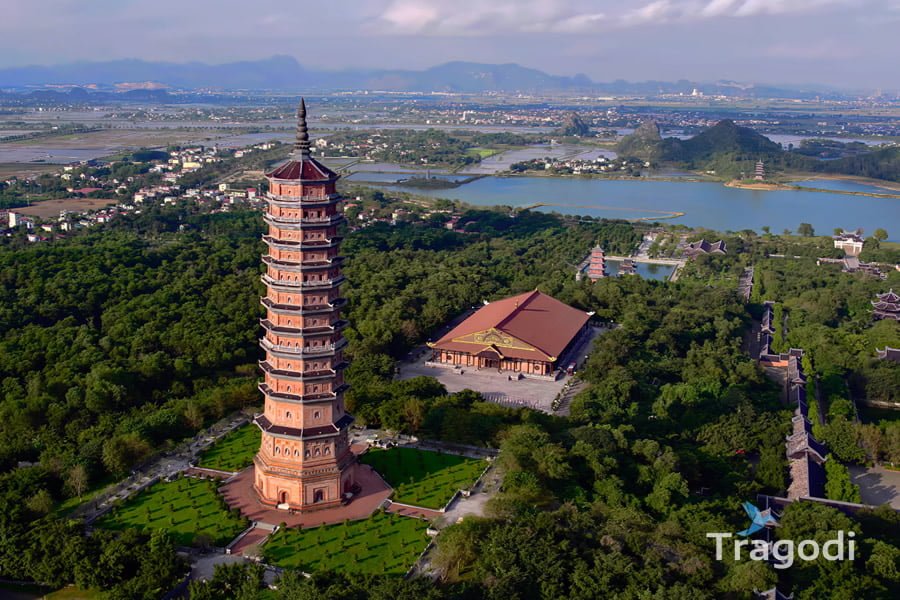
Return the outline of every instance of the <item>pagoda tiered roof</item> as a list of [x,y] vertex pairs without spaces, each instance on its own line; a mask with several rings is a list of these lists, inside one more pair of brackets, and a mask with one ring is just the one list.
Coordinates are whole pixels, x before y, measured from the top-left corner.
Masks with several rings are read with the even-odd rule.
[[292,437],[299,439],[307,439],[333,436],[345,429],[353,422],[354,418],[350,414],[345,414],[332,424],[327,424],[322,426],[310,428],[298,428],[275,425],[263,414],[256,416],[254,421],[261,430],[265,432],[280,436]]
[[306,111],[305,100],[301,99],[297,114],[298,119],[297,136],[293,151],[289,160],[267,173],[266,177],[279,180],[288,180],[318,182],[336,180],[339,176],[335,173],[311,157],[309,137],[306,120]]
[[878,301],[892,304],[896,304],[900,303],[900,295],[894,292],[892,288],[888,292],[880,294],[876,294]]
[[633,275],[637,274],[637,269],[636,265],[632,259],[625,259],[621,264],[619,268],[619,275]]
[[900,296],[891,289],[888,292],[876,295],[877,300],[872,301],[874,316],[878,319],[889,319],[900,320]]
[[862,230],[856,229],[858,230],[850,231],[843,230],[840,234],[832,236],[833,240],[844,241],[850,241],[862,243],[864,239],[862,235]]
[[606,277],[605,253],[599,245],[593,248],[590,255],[587,271],[588,277],[593,281]]

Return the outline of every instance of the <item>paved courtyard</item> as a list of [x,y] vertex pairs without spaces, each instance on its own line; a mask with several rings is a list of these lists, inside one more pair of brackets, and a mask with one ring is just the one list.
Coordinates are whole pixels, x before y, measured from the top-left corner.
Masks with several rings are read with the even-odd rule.
[[271,525],[277,525],[283,522],[289,527],[301,526],[305,528],[367,518],[371,514],[390,496],[392,489],[370,466],[360,464],[357,468],[357,481],[363,489],[349,503],[338,507],[307,512],[290,512],[269,507],[261,503],[253,489],[254,467],[250,466],[219,489],[229,507],[239,509],[242,515],[253,521]]
[[861,500],[864,504],[879,505],[887,503],[896,509],[900,509],[900,472],[888,470],[881,467],[868,468],[849,466],[852,481],[860,487]]
[[[450,393],[470,389],[478,392],[488,401],[512,407],[522,406],[551,413],[551,404],[572,377],[564,375],[554,381],[527,378],[517,379],[515,374],[493,370],[480,370],[473,368],[464,368],[460,370],[449,368],[425,365],[432,352],[427,349],[420,349],[412,353],[413,359],[400,364],[398,379],[407,379],[419,376],[434,377],[443,384]],[[580,367],[591,350],[595,339],[605,330],[601,328],[592,328],[590,336],[585,339],[573,354],[573,361]]]

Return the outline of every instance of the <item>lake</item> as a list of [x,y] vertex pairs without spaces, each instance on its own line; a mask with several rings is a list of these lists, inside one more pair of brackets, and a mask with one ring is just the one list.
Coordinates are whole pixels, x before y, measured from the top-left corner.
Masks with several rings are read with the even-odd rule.
[[541,211],[609,218],[658,218],[666,212],[685,212],[684,216],[664,221],[722,231],[750,229],[760,231],[767,225],[775,233],[787,229],[794,231],[803,221],[812,224],[817,233],[830,235],[834,228],[863,229],[868,232],[885,227],[891,241],[900,241],[900,199],[867,197],[824,192],[779,190],[765,191],[731,188],[715,182],[631,180],[610,180],[585,178],[531,177],[485,177],[453,189],[417,190],[416,193],[433,197],[453,199],[480,206],[498,205],[527,206],[537,203],[546,203]]
[[[635,264],[636,270],[638,275],[643,278],[664,281],[668,279],[674,269],[672,265],[646,263],[640,262]],[[621,261],[608,259],[605,262],[608,276],[618,276]]]

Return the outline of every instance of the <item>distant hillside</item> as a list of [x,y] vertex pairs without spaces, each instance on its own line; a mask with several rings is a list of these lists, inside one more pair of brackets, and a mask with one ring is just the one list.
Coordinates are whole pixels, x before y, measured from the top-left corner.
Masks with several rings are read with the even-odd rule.
[[[722,178],[746,177],[754,172],[755,163],[760,160],[764,161],[769,177],[784,172],[819,172],[859,176],[900,182],[900,147],[889,147],[862,152],[857,148],[852,149],[859,154],[833,160],[821,160],[804,155],[802,151],[786,151],[778,144],[750,128],[738,126],[732,120],[724,120],[689,139],[662,138],[657,123],[646,121],[632,134],[624,137],[618,144],[616,150],[621,156],[638,158],[661,164],[667,164],[684,168],[714,171]],[[831,143],[837,148],[844,147],[839,143]]]
[[304,68],[293,57],[278,56],[267,59],[214,65],[200,63],[171,63],[130,60],[0,69],[0,87],[21,87],[51,84],[92,85],[108,88],[135,82],[154,82],[181,89],[271,89],[296,91],[314,89],[361,89],[395,91],[445,91],[468,92],[585,89],[595,84],[583,74],[573,77],[556,76],[510,63],[498,65],[466,62],[451,62],[421,71],[403,70],[365,70],[323,71]]
[[841,98],[842,94],[824,89],[787,89],[733,82],[704,83],[682,80],[671,82],[652,81],[640,82],[617,81],[598,83],[581,74],[570,77],[553,75],[513,63],[491,64],[456,61],[421,70],[375,69],[321,70],[305,67],[289,56],[275,56],[267,59],[220,64],[153,62],[133,59],[98,62],[82,62],[51,66],[30,66],[0,69],[0,88],[19,88],[52,85],[91,86],[103,91],[164,86],[177,89],[266,90],[293,91],[376,90],[418,92],[438,91],[476,93],[487,92],[589,91],[596,94],[624,95],[691,94],[693,90],[709,95],[770,98]]
[[589,136],[591,132],[589,125],[575,112],[570,112],[565,118],[559,132],[562,136],[576,136],[580,137]]
[[730,154],[742,157],[762,158],[780,155],[783,151],[781,146],[750,128],[738,126],[732,120],[723,120],[699,134],[687,140],[668,138],[663,141],[662,159],[681,162],[701,162],[722,154]]
[[780,145],[751,129],[739,126],[730,120],[724,120],[689,139],[683,140],[672,137],[663,139],[655,122],[644,122],[633,134],[624,137],[617,146],[617,152],[621,155],[661,163],[675,164],[685,168],[713,170],[725,177],[736,177],[743,173],[752,172],[754,163],[759,159],[767,163],[780,162],[784,153]]
[[623,156],[639,158],[643,160],[657,161],[661,159],[663,151],[663,141],[658,124],[653,121],[645,121],[631,134],[623,138],[618,144],[616,149],[617,153]]
[[812,166],[811,170],[828,173],[843,174],[893,181],[900,181],[900,147],[889,147],[876,150],[868,153],[835,160],[819,161]]

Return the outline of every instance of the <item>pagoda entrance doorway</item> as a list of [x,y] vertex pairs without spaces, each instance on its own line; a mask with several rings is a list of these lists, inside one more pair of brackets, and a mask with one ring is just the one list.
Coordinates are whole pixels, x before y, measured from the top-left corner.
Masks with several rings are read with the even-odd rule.
[[489,369],[495,369],[499,371],[501,367],[501,362],[502,358],[499,352],[492,347],[488,347],[478,353],[478,363],[480,368]]

